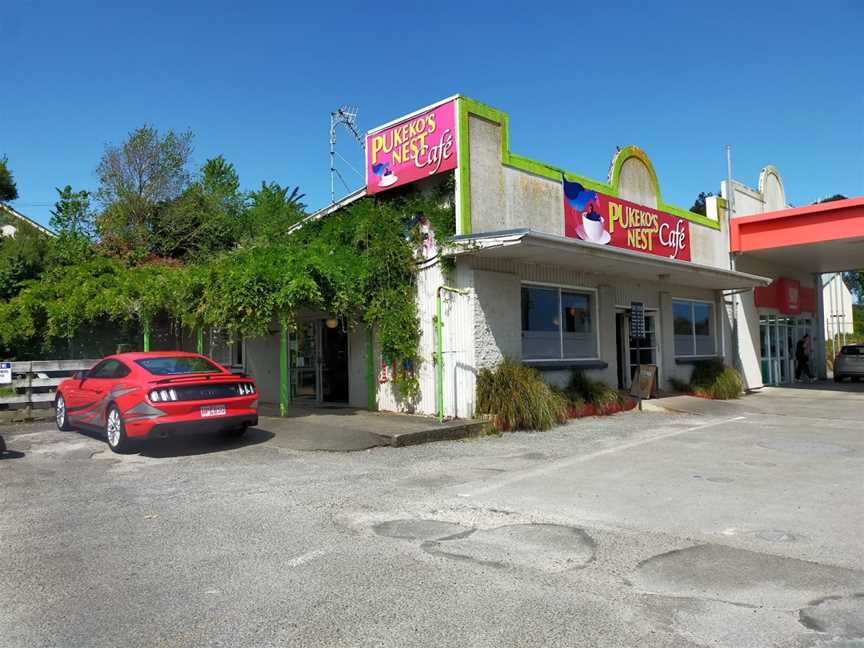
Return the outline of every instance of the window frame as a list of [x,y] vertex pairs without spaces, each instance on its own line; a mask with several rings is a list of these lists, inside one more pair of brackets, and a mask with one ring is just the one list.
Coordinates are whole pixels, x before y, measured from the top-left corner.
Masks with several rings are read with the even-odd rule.
[[[559,363],[563,361],[570,361],[574,362],[600,360],[599,314],[598,289],[594,288],[564,284],[522,280],[520,284],[520,356],[522,361],[534,364],[547,363]],[[558,303],[557,312],[559,320],[558,330],[559,342],[559,356],[552,358],[536,358],[526,357],[522,349],[522,335],[526,329],[522,329],[521,314],[521,296],[523,287],[537,287],[557,290]],[[564,324],[562,314],[562,291],[586,294],[589,298],[595,344],[595,355],[591,356],[569,357],[564,357]]]
[[[679,297],[672,297],[672,308],[673,316],[672,321],[673,347],[674,357],[683,359],[690,358],[709,358],[718,356],[717,323],[718,310],[715,302],[709,300]],[[676,302],[685,303],[689,304],[691,321],[691,338],[693,346],[693,354],[679,354],[675,346],[674,339],[675,335],[674,308]],[[713,343],[713,349],[711,353],[696,353],[696,324],[694,308],[694,304],[704,304],[709,306],[711,313],[709,317],[710,337]]]

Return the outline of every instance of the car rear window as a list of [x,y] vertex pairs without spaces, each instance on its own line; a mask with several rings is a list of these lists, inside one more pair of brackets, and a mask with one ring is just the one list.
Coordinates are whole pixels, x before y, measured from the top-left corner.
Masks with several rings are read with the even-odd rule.
[[213,363],[205,358],[192,356],[167,356],[161,357],[147,358],[136,360],[136,363],[150,373],[156,375],[176,375],[210,373],[222,373],[221,369]]
[[846,346],[841,348],[841,355],[864,355],[864,346]]

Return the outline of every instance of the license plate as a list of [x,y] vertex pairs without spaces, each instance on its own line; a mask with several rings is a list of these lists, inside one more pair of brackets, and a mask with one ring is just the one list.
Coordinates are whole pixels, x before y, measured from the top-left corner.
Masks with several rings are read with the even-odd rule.
[[225,416],[226,412],[226,405],[215,405],[213,406],[204,406],[200,408],[201,416],[204,417]]

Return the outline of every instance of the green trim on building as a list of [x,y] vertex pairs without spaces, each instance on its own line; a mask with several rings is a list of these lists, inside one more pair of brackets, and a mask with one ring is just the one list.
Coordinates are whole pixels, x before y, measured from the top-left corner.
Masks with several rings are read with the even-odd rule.
[[613,159],[608,183],[580,176],[555,166],[544,163],[510,152],[509,117],[506,113],[464,96],[460,96],[457,102],[459,133],[458,167],[460,192],[460,234],[472,234],[470,172],[470,135],[469,116],[474,116],[499,125],[501,129],[501,161],[503,165],[548,179],[560,182],[563,175],[568,181],[577,182],[590,189],[620,198],[618,190],[621,168],[626,160],[635,157],[646,165],[656,190],[658,210],[715,230],[721,230],[720,222],[666,203],[662,201],[659,184],[654,167],[646,153],[636,146],[628,146],[620,150]]

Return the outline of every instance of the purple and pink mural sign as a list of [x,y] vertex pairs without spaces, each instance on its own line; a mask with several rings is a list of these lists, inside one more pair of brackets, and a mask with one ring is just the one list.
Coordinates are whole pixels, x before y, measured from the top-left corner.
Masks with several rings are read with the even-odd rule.
[[366,192],[372,194],[419,180],[435,174],[454,169],[457,165],[456,110],[455,99],[388,126],[371,132],[366,136]]
[[671,214],[588,189],[578,182],[572,182],[562,179],[564,192],[564,229],[566,237],[575,238],[598,245],[607,245],[682,261],[691,261],[690,225],[688,221]]

